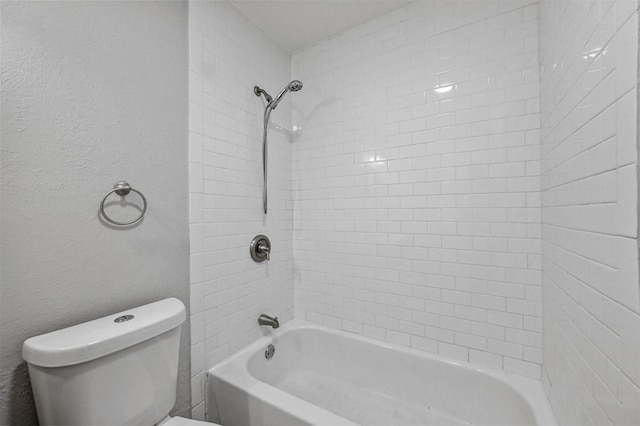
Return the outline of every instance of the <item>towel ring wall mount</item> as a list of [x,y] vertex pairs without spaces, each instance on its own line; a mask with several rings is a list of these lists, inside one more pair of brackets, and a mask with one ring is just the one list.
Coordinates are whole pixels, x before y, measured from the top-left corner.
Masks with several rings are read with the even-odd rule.
[[[132,225],[140,221],[144,216],[146,212],[147,208],[147,201],[143,194],[139,191],[131,187],[127,182],[123,181],[119,181],[114,185],[113,189],[108,192],[104,197],[100,205],[100,211],[105,220],[112,224],[120,226],[125,226]],[[105,203],[110,195],[114,193],[123,197],[129,194],[132,191],[136,193],[141,197],[143,203],[143,207],[141,212],[139,216],[133,220],[128,222],[122,222],[114,220],[108,216],[105,210]]]

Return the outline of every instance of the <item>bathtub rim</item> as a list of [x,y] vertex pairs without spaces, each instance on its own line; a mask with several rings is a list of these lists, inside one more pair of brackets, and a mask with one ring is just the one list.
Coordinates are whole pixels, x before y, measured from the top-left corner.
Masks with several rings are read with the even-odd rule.
[[[444,356],[346,331],[333,328],[299,319],[293,319],[276,330],[265,327],[265,334],[237,352],[206,370],[207,382],[213,374],[217,379],[245,390],[248,394],[262,402],[276,405],[284,400],[299,403],[299,407],[292,407],[292,414],[303,419],[313,419],[317,416],[334,425],[355,425],[356,423],[328,411],[296,396],[292,395],[258,379],[251,374],[248,363],[254,354],[261,352],[271,343],[276,344],[278,339],[290,332],[300,330],[315,330],[355,340],[364,344],[369,344],[439,363],[444,363],[465,370],[486,375],[509,387],[529,405],[533,413],[536,424],[540,426],[558,426],[540,380],[479,365],[474,363],[451,359]],[[205,404],[214,403],[207,398]]]

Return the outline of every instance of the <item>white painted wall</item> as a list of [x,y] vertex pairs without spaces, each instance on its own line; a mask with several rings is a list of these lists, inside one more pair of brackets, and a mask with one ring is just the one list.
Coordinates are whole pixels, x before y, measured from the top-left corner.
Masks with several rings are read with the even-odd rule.
[[638,0],[580,1],[544,0],[540,2],[542,141],[541,183],[543,239],[544,337],[544,367],[543,382],[559,422],[563,425],[631,425],[640,422],[640,283],[638,273],[638,173],[637,169],[638,37]]
[[294,137],[294,177],[295,305],[297,317],[439,354],[539,378],[540,374],[542,333],[540,288],[538,33],[536,1],[449,1],[445,2],[420,2],[292,55],[293,76],[304,81],[306,90],[294,99],[293,124],[301,128]]
[[[183,2],[17,2],[2,2],[2,153],[1,180],[2,198],[1,315],[0,424],[37,424],[26,366],[21,357],[21,344],[26,338],[170,296],[178,297],[188,305],[188,179],[187,164],[188,110],[187,5]],[[108,227],[98,217],[99,202],[116,180],[126,180],[145,194],[150,205],[141,225],[125,230]],[[189,323],[183,326],[178,398],[175,413],[189,415]],[[113,208],[112,214],[124,218],[137,213],[129,209],[120,212]]]
[[[189,19],[190,66],[190,139],[189,146],[191,249],[192,401],[194,418],[202,419],[204,415],[204,390],[205,370],[262,335],[267,329],[258,325],[257,318],[262,313],[278,316],[282,324],[293,317],[293,288],[291,148],[290,129],[292,95],[288,94],[271,115],[269,134],[269,211],[266,217],[262,211],[262,130],[264,102],[253,93],[253,85],[259,85],[274,96],[290,81],[290,57],[228,2],[190,2]],[[272,242],[272,261],[257,264],[249,257],[249,242],[258,234],[266,234]]]

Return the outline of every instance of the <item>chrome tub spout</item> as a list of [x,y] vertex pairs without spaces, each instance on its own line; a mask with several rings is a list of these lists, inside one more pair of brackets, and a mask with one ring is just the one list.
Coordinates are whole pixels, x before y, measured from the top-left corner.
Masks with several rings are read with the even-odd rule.
[[277,318],[278,317],[271,317],[267,315],[263,314],[261,314],[258,319],[258,323],[261,325],[271,326],[274,330],[275,329],[279,328],[279,322]]

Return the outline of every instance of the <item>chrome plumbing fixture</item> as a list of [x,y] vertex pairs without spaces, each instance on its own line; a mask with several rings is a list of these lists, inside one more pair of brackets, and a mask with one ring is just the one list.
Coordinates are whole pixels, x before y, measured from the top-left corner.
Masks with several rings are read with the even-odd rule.
[[269,344],[265,351],[265,358],[267,359],[271,359],[273,356],[275,352],[275,348],[273,344]]
[[279,322],[277,317],[271,317],[265,314],[261,314],[258,319],[258,323],[261,325],[270,326],[274,329],[280,328],[279,327]]
[[275,109],[281,100],[288,91],[296,92],[302,89],[303,85],[299,80],[293,80],[276,96],[275,100],[263,89],[258,86],[254,86],[254,93],[258,96],[264,96],[267,103],[267,108]]
[[303,85],[299,80],[293,80],[276,96],[275,100],[263,89],[258,86],[254,86],[254,92],[256,96],[264,96],[267,103],[264,114],[263,137],[263,209],[265,214],[267,214],[267,158],[268,154],[267,137],[268,124],[271,112],[276,108],[278,104],[288,91],[295,92],[302,89]]
[[258,235],[254,237],[250,244],[250,254],[252,259],[256,262],[262,262],[266,260],[270,260],[271,244],[269,238],[264,235]]

